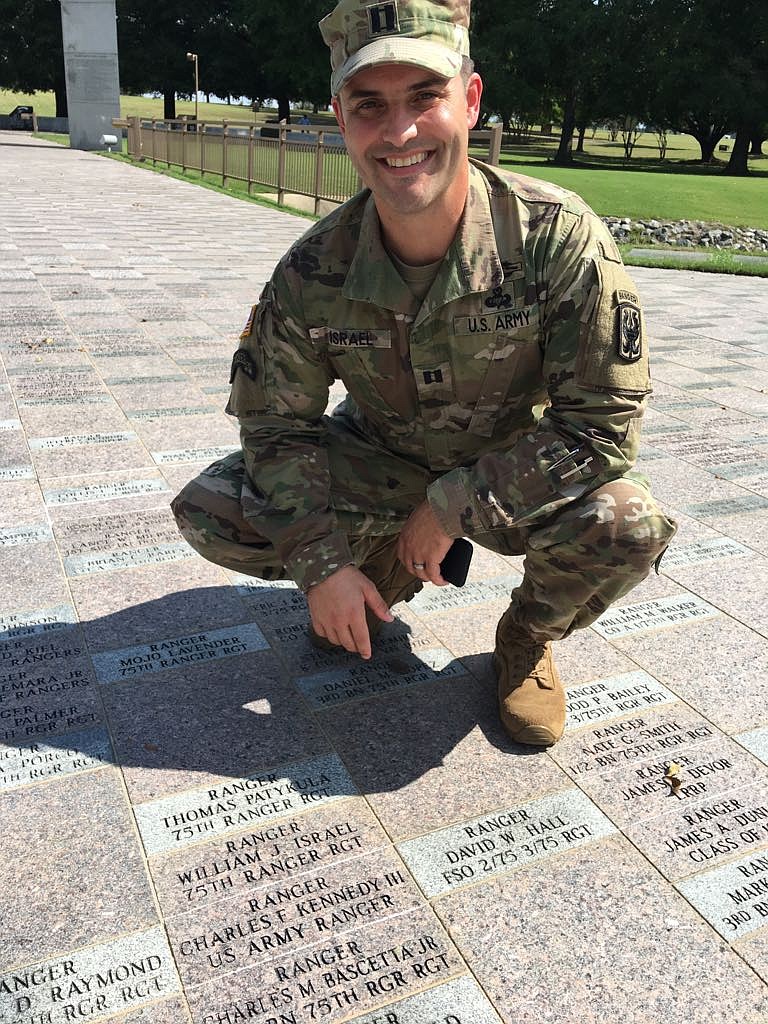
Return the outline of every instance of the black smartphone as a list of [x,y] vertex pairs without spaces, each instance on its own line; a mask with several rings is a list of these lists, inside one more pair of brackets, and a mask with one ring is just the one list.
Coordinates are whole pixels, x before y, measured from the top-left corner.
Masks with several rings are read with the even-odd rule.
[[457,587],[461,587],[465,584],[473,552],[472,544],[464,538],[456,538],[440,565],[441,576],[447,581]]

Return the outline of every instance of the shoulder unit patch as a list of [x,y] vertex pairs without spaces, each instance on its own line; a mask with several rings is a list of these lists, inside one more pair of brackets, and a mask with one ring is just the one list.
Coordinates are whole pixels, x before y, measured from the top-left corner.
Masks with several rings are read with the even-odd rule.
[[618,355],[624,361],[630,363],[638,361],[642,354],[642,317],[640,307],[632,302],[625,301],[618,304]]

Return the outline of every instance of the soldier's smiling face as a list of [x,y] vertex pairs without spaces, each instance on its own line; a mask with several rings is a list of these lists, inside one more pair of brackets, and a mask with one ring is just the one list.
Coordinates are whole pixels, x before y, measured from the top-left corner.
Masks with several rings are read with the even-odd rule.
[[437,216],[451,196],[466,198],[468,133],[478,118],[482,83],[474,73],[466,84],[460,75],[446,80],[427,70],[409,65],[384,64],[360,71],[342,89],[339,97],[334,98],[333,107],[344,136],[348,152],[363,181],[372,191],[380,210],[382,204],[398,214],[420,213],[433,207]]

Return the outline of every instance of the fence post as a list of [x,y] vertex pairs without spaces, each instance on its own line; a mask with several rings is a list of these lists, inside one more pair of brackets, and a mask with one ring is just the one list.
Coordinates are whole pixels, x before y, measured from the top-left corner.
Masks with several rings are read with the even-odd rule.
[[[186,142],[185,144],[187,124],[184,120],[180,125],[182,129],[181,148],[181,159],[182,171],[186,172]],[[170,167],[170,161],[168,161],[169,165]]]
[[500,122],[491,126],[490,131],[489,152],[488,163],[493,166],[498,166],[500,162],[500,155],[502,139],[502,134],[503,124]]
[[223,124],[222,155],[222,187],[226,187],[227,173],[226,175],[227,163],[227,143],[228,123],[224,119]]
[[137,159],[141,159],[142,155],[141,148],[141,136],[139,124],[139,118],[135,115],[128,117],[129,128],[128,131],[128,147],[129,155]]
[[278,157],[278,179],[277,183],[278,197],[278,205],[283,205],[284,194],[285,174],[286,148],[286,139],[287,127],[281,124],[278,129],[279,134]]
[[154,167],[156,164],[156,146],[155,141],[156,119],[152,117],[151,122],[151,157]]
[[252,194],[253,160],[254,138],[254,126],[249,127],[247,159],[247,188],[248,196]]
[[324,138],[324,133],[321,129],[317,135],[315,151],[314,207],[314,215],[319,215],[320,194],[322,189],[324,160],[325,147]]
[[204,151],[206,132],[207,125],[203,123],[200,130],[200,172],[201,180],[204,180],[205,163],[204,158]]

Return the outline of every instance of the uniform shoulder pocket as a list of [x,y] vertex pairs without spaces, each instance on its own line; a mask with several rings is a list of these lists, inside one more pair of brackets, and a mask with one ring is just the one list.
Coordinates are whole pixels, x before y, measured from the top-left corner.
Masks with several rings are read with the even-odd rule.
[[616,393],[645,394],[651,390],[649,371],[648,342],[642,309],[635,285],[622,264],[598,259],[594,262],[596,281],[582,317],[576,372],[577,383],[590,389]]
[[230,396],[225,411],[230,415],[241,417],[263,412],[266,408],[264,343],[264,330],[269,304],[269,300],[262,300],[252,308],[248,321],[240,336],[240,346],[235,352],[232,360],[229,380],[231,387]]

